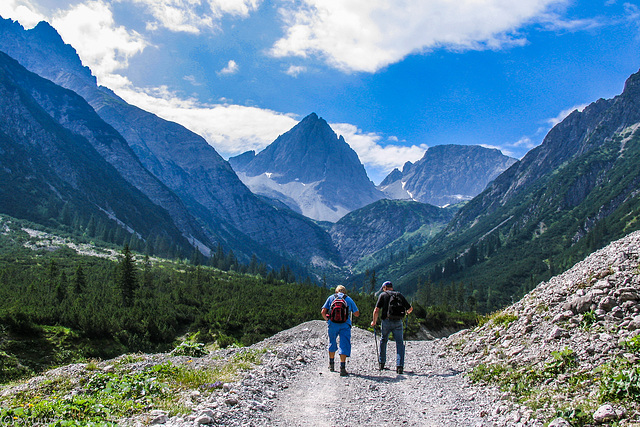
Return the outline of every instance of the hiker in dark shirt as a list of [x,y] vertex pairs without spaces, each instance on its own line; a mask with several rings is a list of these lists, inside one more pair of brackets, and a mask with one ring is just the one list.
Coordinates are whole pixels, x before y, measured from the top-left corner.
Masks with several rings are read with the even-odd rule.
[[[340,353],[340,375],[344,376],[348,375],[346,369],[346,358],[350,357],[351,349],[351,318],[350,313],[357,317],[360,315],[359,311],[353,299],[346,295],[346,288],[341,285],[336,287],[334,294],[328,297],[322,308],[321,313],[324,319],[327,320],[328,328],[329,344],[328,348],[329,356],[329,370],[334,371],[334,363],[335,353],[338,348],[337,339],[339,335]],[[341,299],[348,308],[341,317],[340,313],[336,307],[335,303],[336,299]],[[335,308],[336,312],[332,312]]]
[[379,356],[379,369],[383,371],[386,361],[386,353],[389,334],[393,333],[396,346],[397,357],[396,358],[396,373],[403,374],[405,351],[405,347],[403,339],[403,319],[406,314],[410,314],[414,309],[411,305],[401,293],[393,290],[393,286],[390,281],[386,281],[382,285],[377,303],[373,313],[373,319],[370,325],[375,328],[378,318],[381,318],[382,329]]

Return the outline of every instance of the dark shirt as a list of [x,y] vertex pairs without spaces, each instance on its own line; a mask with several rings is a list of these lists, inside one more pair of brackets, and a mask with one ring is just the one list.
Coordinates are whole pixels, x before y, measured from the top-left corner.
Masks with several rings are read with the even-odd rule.
[[407,310],[412,306],[401,293],[396,291],[385,291],[380,294],[377,302],[376,307],[381,309],[380,318],[383,320],[387,319],[387,314],[391,295],[387,292],[397,292],[406,310]]

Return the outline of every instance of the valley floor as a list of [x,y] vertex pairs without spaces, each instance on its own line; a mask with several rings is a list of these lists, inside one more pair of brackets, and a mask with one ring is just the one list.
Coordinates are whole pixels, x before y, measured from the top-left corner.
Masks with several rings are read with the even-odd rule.
[[[388,369],[378,371],[373,333],[354,328],[352,356],[347,363],[349,377],[340,377],[338,372],[328,372],[324,337],[319,337],[309,342],[310,346],[307,362],[294,381],[276,398],[270,418],[273,424],[279,426],[327,425],[336,426],[402,425],[425,426],[485,426],[494,425],[489,419],[489,412],[498,405],[499,395],[495,390],[472,386],[463,373],[439,355],[439,346],[433,341],[407,341],[405,371],[403,375],[395,374],[395,345],[391,339],[388,349]],[[316,336],[322,335],[326,327],[322,321],[307,323],[298,328]]]

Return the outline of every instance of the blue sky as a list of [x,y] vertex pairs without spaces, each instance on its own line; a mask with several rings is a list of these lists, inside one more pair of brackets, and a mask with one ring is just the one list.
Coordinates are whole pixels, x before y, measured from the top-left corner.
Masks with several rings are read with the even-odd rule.
[[622,91],[625,79],[640,68],[640,8],[637,2],[620,1],[512,0],[243,0],[1,0],[0,15],[17,20],[29,29],[40,20],[48,20],[76,50],[100,81],[129,102],[184,125],[202,135],[225,158],[252,149],[259,151],[312,111],[321,116],[356,150],[371,179],[378,184],[393,168],[420,159],[428,147],[443,144],[479,144],[501,149],[504,153],[519,158],[541,142],[548,130],[571,111],[601,98],[611,98]]

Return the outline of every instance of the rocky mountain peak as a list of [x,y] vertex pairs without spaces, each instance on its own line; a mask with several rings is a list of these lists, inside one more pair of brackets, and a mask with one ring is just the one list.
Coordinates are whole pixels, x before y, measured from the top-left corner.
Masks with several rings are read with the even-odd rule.
[[[97,83],[89,68],[84,66],[76,50],[71,45],[66,44],[55,28],[43,20],[30,30],[25,30],[23,26],[16,21],[0,18],[0,49],[16,60],[27,69],[59,84],[64,80],[76,79],[85,80],[94,85]],[[38,58],[46,57],[47,61],[43,65]]]
[[342,175],[368,180],[366,173],[356,154],[345,141],[343,137],[338,137],[325,120],[319,117],[315,113],[311,113],[297,124],[291,130],[280,136],[270,145],[261,152],[241,170],[251,176],[255,176],[265,173],[275,174],[274,179],[282,183],[296,180],[306,183],[311,183],[327,179],[342,177]]
[[426,151],[422,159],[414,163],[406,162],[401,173],[395,170],[377,187],[389,197],[396,199],[408,199],[440,206],[458,203],[462,201],[469,200],[481,192],[487,184],[513,164],[516,160],[502,154],[499,150],[470,145],[438,145],[430,148]]
[[336,221],[345,214],[382,198],[369,178],[355,151],[350,147],[343,137],[336,134],[327,122],[312,112],[287,132],[281,135],[271,144],[252,158],[250,153],[245,153],[229,160],[244,183],[255,193],[283,202],[292,209],[311,218],[321,220]]
[[626,80],[623,92],[623,94],[636,97],[640,97],[640,71],[636,72],[638,73],[633,74]]

